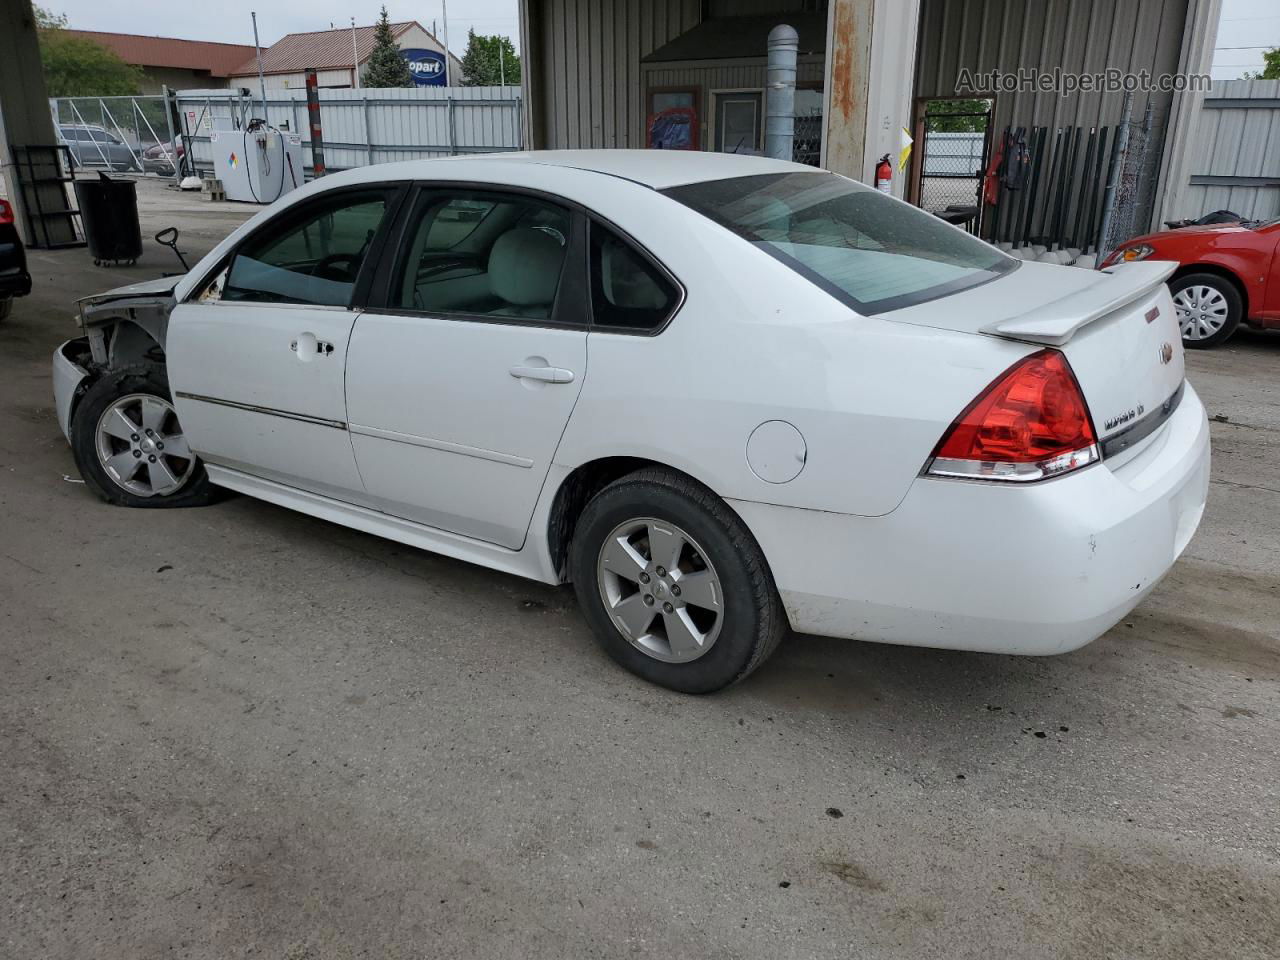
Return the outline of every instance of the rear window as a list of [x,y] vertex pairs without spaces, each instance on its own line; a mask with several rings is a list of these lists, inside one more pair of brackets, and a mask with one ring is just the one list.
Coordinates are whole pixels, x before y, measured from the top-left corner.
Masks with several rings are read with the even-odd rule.
[[830,173],[804,172],[745,177],[703,182],[667,189],[664,193],[738,234],[861,313],[878,313],[920,304],[991,280],[1017,267],[1018,261],[933,216],[862,185]]

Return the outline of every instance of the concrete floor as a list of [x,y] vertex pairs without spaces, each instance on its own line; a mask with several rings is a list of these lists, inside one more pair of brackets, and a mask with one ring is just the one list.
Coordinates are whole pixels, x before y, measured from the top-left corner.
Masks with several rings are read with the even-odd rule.
[[[86,251],[31,252],[36,290],[0,329],[0,957],[37,958],[763,957],[1274,958],[1280,920],[1280,338],[1248,334],[1189,363],[1215,422],[1212,498],[1200,534],[1153,597],[1099,642],[1066,657],[1024,660],[793,637],[755,677],[725,694],[696,700],[648,686],[618,670],[593,645],[570,594],[418,552],[241,497],[201,511],[132,511],[104,506],[81,485],[51,408],[47,355],[72,332],[72,298],[170,268],[171,255],[151,244],[134,270],[95,270]],[[173,196],[158,185],[143,187],[144,231],[178,222],[192,254],[202,254],[247,211]]]

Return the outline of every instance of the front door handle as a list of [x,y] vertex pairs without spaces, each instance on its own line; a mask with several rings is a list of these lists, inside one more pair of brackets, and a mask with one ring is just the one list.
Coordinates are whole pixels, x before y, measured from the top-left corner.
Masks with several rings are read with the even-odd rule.
[[574,378],[573,371],[563,368],[548,366],[539,366],[515,365],[510,368],[510,375],[518,379],[531,380],[550,383],[564,384],[573,382]]
[[335,349],[333,343],[317,339],[313,333],[303,333],[290,342],[290,349],[299,355],[300,359],[307,360],[314,354],[329,356],[333,354]]

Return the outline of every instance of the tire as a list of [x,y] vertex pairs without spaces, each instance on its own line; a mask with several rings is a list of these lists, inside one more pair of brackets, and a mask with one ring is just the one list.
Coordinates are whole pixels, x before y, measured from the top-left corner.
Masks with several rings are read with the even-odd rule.
[[1177,278],[1170,283],[1184,346],[1189,349],[1207,349],[1215,347],[1226,341],[1235,331],[1243,319],[1244,307],[1240,291],[1232,281],[1218,274],[1210,273],[1192,273]]
[[[744,679],[771,655],[789,628],[772,576],[758,544],[739,518],[710,490],[682,475],[664,469],[645,469],[621,478],[600,491],[588,503],[579,517],[570,547],[569,570],[585,618],[606,652],[619,664],[645,680],[676,691],[695,694],[714,692]],[[644,621],[647,610],[652,611],[652,623],[633,638],[620,623]],[[679,538],[684,545],[675,549],[677,569],[668,570],[658,564]],[[681,639],[679,646],[667,636],[667,623]],[[668,548],[654,547],[649,538],[662,537]],[[714,597],[718,604],[701,605],[706,597]],[[702,644],[688,643],[701,634]]]
[[13,297],[0,298],[0,320],[3,320],[9,316],[12,310],[14,299]]
[[[106,373],[86,390],[71,418],[71,444],[75,462],[85,483],[103,500],[113,505],[144,508],[189,507],[206,505],[218,498],[218,489],[210,483],[204,466],[196,456],[180,457],[174,449],[187,449],[177,422],[163,365],[141,363]],[[133,441],[123,420],[114,420],[114,434],[106,431],[104,417],[118,405],[129,423],[138,428]],[[103,461],[120,463],[126,472],[135,461],[139,466],[123,480],[117,479]],[[177,482],[173,489],[166,489],[170,480]],[[155,434],[147,436],[145,430],[155,428]],[[153,470],[151,464],[159,462],[162,468]],[[169,451],[163,451],[164,443],[169,442]]]

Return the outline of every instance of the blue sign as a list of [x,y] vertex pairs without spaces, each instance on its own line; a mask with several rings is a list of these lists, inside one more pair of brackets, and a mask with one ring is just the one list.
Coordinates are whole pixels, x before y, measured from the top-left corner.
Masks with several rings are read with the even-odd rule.
[[445,85],[446,81],[445,57],[443,53],[434,50],[415,48],[400,49],[400,54],[408,63],[416,85]]

